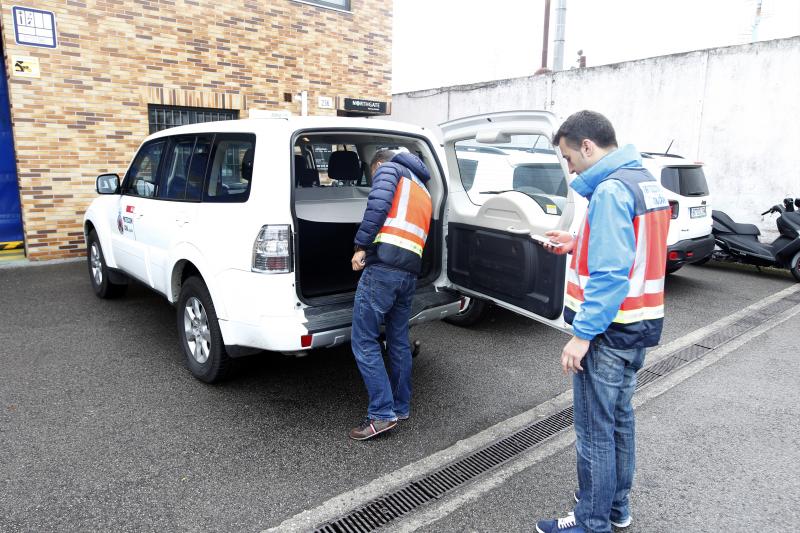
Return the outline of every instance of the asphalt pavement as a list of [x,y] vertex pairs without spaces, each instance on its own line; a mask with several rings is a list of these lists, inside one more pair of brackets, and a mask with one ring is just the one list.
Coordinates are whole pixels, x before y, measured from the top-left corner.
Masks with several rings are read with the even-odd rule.
[[[319,351],[299,360],[275,354],[261,354],[237,361],[231,380],[213,387],[194,380],[182,364],[175,323],[175,309],[161,297],[140,286],[133,286],[124,299],[104,302],[93,295],[83,262],[0,269],[2,342],[0,352],[0,531],[257,531],[447,447],[498,422],[557,396],[570,387],[556,363],[564,334],[496,308],[483,323],[467,330],[437,322],[412,329],[424,351],[415,361],[412,419],[385,437],[364,443],[347,440],[345,432],[365,414],[366,395],[348,347]],[[668,279],[664,341],[670,341],[794,284],[784,275],[713,266],[700,268],[686,267]],[[518,511],[531,520],[527,509],[558,512],[562,486],[569,490],[572,456],[566,454],[544,473],[559,489],[540,491],[555,499],[521,505]],[[642,436],[648,432],[646,417],[640,415]],[[484,529],[475,521],[476,530],[504,531],[506,527]],[[474,527],[453,521],[455,529]]]
[[[800,514],[796,503],[800,498],[800,479],[797,465],[800,458],[800,402],[796,399],[800,377],[797,349],[788,342],[797,333],[798,315],[758,337],[637,409],[637,475],[631,495],[632,526],[623,530],[628,533],[661,532],[735,533],[742,532],[786,533],[799,530]],[[418,532],[531,532],[537,520],[565,516],[573,507],[572,492],[577,485],[574,450],[571,446],[511,478],[496,489]]]

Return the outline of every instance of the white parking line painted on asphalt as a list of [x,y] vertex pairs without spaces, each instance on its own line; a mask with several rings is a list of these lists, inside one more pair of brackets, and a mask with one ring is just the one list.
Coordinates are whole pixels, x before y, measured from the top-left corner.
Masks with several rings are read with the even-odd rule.
[[[573,393],[569,390],[550,400],[514,417],[510,418],[450,447],[376,479],[365,485],[334,497],[315,508],[297,514],[265,532],[308,531],[321,524],[336,518],[381,496],[424,476],[555,413],[571,406]],[[407,518],[401,520],[388,531],[411,531],[438,520],[503,483],[506,479],[523,470],[530,467],[570,445],[574,442],[574,431],[563,431],[513,460],[482,477],[437,505],[426,506]],[[633,402],[636,407],[661,394],[737,349],[742,345],[800,312],[800,306],[795,306],[736,338],[701,358],[686,365],[637,392]],[[800,285],[794,285],[727,317],[690,333],[648,353],[646,364],[650,366],[680,349],[693,344],[700,339],[723,329],[744,316],[768,307],[783,298],[800,290]],[[558,358],[553,354],[554,364],[558,364]]]

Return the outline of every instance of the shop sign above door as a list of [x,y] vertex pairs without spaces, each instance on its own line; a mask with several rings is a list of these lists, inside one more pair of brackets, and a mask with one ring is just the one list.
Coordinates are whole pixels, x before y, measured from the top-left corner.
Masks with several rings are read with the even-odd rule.
[[56,25],[56,20],[53,12],[24,7],[12,6],[16,44],[52,48],[57,48]]
[[374,114],[387,114],[387,103],[382,101],[375,101],[362,99],[346,98],[342,98],[340,101],[340,109],[347,111]]

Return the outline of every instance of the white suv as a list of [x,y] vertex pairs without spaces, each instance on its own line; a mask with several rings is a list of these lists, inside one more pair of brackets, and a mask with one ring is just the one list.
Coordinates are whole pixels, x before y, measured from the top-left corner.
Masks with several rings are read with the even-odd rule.
[[690,161],[678,155],[642,152],[643,166],[649,170],[660,183],[672,209],[672,215],[667,242],[667,273],[675,272],[685,264],[706,262],[710,257],[714,248],[714,240],[712,232],[711,205],[711,198],[701,163]]
[[[549,144],[558,122],[547,112],[508,112],[456,120],[442,125],[444,145],[423,128],[372,119],[309,117],[251,119],[181,126],[153,134],[143,142],[123,179],[112,173],[97,177],[98,196],[86,212],[84,226],[91,283],[99,298],[120,296],[132,278],[162,294],[177,307],[176,317],[180,340],[189,369],[197,378],[211,383],[225,376],[231,357],[260,350],[296,353],[349,341],[354,293],[359,277],[350,267],[354,236],[365,210],[370,184],[368,164],[375,151],[384,148],[412,151],[426,163],[432,176],[428,186],[434,204],[433,218],[413,307],[411,324],[455,315],[466,300],[461,295],[487,300],[561,329],[566,258],[544,252],[528,235],[569,228],[575,211],[564,164]],[[459,171],[460,146],[511,147],[514,153],[536,152],[536,157],[514,157],[514,182],[506,190],[468,191],[469,172],[483,172],[473,160],[465,172]]]

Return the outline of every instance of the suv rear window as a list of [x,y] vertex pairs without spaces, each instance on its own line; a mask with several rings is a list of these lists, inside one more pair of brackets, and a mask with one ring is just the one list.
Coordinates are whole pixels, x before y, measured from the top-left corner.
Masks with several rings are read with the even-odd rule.
[[661,178],[662,186],[675,193],[684,196],[707,196],[709,193],[708,187],[702,167],[697,166],[691,167],[666,167],[662,169]]

